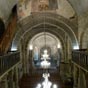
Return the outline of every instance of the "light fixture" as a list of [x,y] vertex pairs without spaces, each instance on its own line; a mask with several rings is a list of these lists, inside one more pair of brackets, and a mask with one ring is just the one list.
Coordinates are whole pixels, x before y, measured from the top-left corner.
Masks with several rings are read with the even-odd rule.
[[50,67],[51,63],[48,61],[46,61],[50,59],[48,53],[47,55],[47,50],[44,50],[44,54],[42,56],[41,60],[44,60],[42,61],[41,62],[40,64],[42,68],[46,69]]
[[49,79],[50,75],[49,73],[43,73],[42,78],[43,76],[44,80],[43,82],[38,84],[36,88],[57,88],[59,87],[55,84],[54,84],[50,81],[49,81],[48,77]]
[[39,83],[36,88],[41,88],[41,84]]
[[11,51],[17,51],[17,46],[16,48],[15,46],[11,48]]
[[61,47],[60,43],[58,43],[57,48],[60,49]]
[[29,50],[33,50],[33,45],[29,45]]
[[73,47],[74,50],[78,50],[79,48],[79,46],[77,45]]
[[49,68],[51,64],[49,61],[45,60],[41,62],[41,67],[45,69]]
[[55,84],[54,83],[53,88],[57,88],[57,85]]
[[42,56],[41,60],[45,60],[43,59],[49,60],[50,59],[48,53],[46,52],[48,52],[45,48],[44,53]]

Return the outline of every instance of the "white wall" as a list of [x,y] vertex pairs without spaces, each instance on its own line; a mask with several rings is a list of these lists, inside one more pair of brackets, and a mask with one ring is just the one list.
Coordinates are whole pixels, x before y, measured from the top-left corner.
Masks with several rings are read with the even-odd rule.
[[84,12],[88,11],[88,0],[68,0],[74,8],[77,13],[79,14],[86,13]]
[[4,21],[5,22],[8,18],[14,5],[19,1],[17,0],[0,0],[0,19],[1,17]]
[[58,9],[56,10],[57,14],[58,14],[66,18],[69,18],[74,16],[75,14],[75,12],[71,5],[69,4],[67,0],[58,0]]

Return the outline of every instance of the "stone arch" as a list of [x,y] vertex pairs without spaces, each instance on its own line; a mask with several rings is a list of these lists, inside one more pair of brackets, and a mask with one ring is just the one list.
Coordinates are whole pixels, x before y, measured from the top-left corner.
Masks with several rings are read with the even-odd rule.
[[[45,44],[45,40],[44,35],[45,37],[44,32],[41,32],[37,33],[32,37],[28,36],[27,40],[23,43],[27,44],[25,46],[26,49],[26,46],[28,50],[30,44],[31,45],[35,46],[36,45],[37,45],[41,43],[41,42],[38,42],[38,44],[35,42],[38,38],[42,37],[43,38],[39,41],[42,41],[42,43],[41,47],[39,48],[44,47],[42,48],[46,47],[50,47],[48,43],[48,41],[51,42],[50,40],[47,40],[47,37],[53,40],[55,42],[53,44],[55,44],[53,45],[57,47],[58,43],[61,44],[61,49],[63,45],[64,47],[64,43],[62,38],[59,34],[59,36],[57,36],[53,33],[47,31],[46,34],[46,46]],[[51,43],[50,46],[51,45],[52,45]],[[25,39],[25,38],[24,37],[24,39]],[[33,45],[33,44],[34,44],[35,45]],[[51,47],[52,47],[53,46],[51,46]]]
[[[12,47],[16,47],[17,48],[19,42],[22,37],[26,31],[31,30],[32,30],[32,28],[44,23],[44,17],[45,19],[45,23],[49,25],[49,24],[54,25],[57,29],[58,27],[58,31],[62,29],[63,29],[63,31],[64,31],[68,34],[71,39],[73,48],[75,47],[73,46],[78,46],[77,37],[77,33],[78,31],[76,26],[74,25],[68,20],[67,19],[60,16],[56,14],[50,13],[37,13],[35,14],[34,14],[28,17],[24,20],[20,22],[20,25],[22,29],[19,29],[19,30],[15,36],[14,39],[12,43]],[[59,29],[60,27],[61,29]]]

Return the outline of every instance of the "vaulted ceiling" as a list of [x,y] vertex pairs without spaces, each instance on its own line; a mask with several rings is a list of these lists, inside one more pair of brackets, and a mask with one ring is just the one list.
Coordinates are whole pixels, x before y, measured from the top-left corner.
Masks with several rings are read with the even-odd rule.
[[[88,12],[88,0],[57,0],[58,1],[58,5],[60,6],[61,5],[61,7],[64,7],[62,8],[64,10],[67,8],[67,10],[66,11],[69,12],[69,9],[71,9],[71,8],[68,8],[66,4],[67,2],[66,1],[68,1],[71,6],[68,6],[71,7],[72,6],[72,7],[74,10],[79,15],[83,14],[83,13]],[[5,21],[8,19],[11,12],[11,10],[16,3],[18,7],[19,6],[19,3],[24,2],[24,7],[25,7],[25,5],[27,5],[28,1],[33,1],[33,0],[0,0],[0,18],[1,18]],[[30,7],[30,6],[27,6],[27,7]],[[29,8],[29,10],[32,8]],[[65,1],[66,3],[64,3]],[[30,3],[29,5],[31,5]],[[28,9],[27,12],[28,12]],[[63,13],[63,11],[62,12]],[[63,5],[63,6],[62,5]]]
[[[53,12],[54,12],[67,18],[73,17],[73,16],[77,14],[78,15],[80,15],[88,11],[88,6],[87,2],[88,4],[88,0],[45,0],[47,1],[51,2],[50,3],[48,11]],[[38,5],[39,1],[44,1],[42,0],[29,0],[29,2],[28,4],[28,0],[27,0],[23,3],[21,3],[20,7],[17,9],[19,10],[18,13],[20,10],[19,17],[22,18],[23,18],[31,14],[31,12],[34,13],[32,12],[37,12],[42,10],[39,10],[39,5],[38,7],[39,3]],[[26,5],[26,9],[24,8]]]
[[[71,40],[73,47],[78,44],[77,41],[77,37],[76,33],[79,32],[75,29],[77,29],[77,27],[69,21],[69,20],[62,17],[56,14],[52,13],[35,13],[37,14],[33,14],[20,22],[19,24],[20,24],[19,26],[20,28],[16,35],[12,44],[12,47],[17,47],[19,44],[21,39],[23,39],[26,44],[28,44],[28,41],[34,36],[39,33],[44,32],[44,25],[47,33],[48,32],[52,34],[57,36],[63,44],[63,40],[65,39],[65,35],[67,35]],[[45,22],[44,20],[45,18]]]
[[[78,34],[77,26],[73,24],[71,24],[68,20],[69,18],[73,18],[75,15],[78,16],[83,14],[84,13],[88,12],[88,0],[54,0],[56,1],[57,1],[57,3],[55,2],[56,4],[55,5],[51,3],[50,6],[52,6],[48,8],[48,11],[51,13],[56,13],[54,14],[47,14],[46,20],[46,25],[45,23],[47,31],[47,32],[51,33],[55,35],[59,38],[62,37],[62,41],[64,38],[63,36],[64,36],[62,32],[66,33],[70,38],[72,41],[73,45],[77,43],[77,36],[78,38],[77,32]],[[16,3],[18,7],[17,9],[18,11],[18,19],[19,17],[20,23],[21,29],[19,29],[17,34],[16,35],[14,39],[15,40],[15,44],[13,40],[13,45],[18,43],[20,39],[19,38],[25,37],[26,33],[29,32],[30,34],[30,36],[28,33],[27,39],[30,37],[32,38],[34,33],[34,35],[37,34],[39,32],[43,32],[42,28],[44,23],[44,17],[45,13],[43,16],[43,14],[38,15],[34,13],[39,11],[38,10],[41,12],[41,9],[36,8],[38,7],[35,1],[41,1],[39,0],[7,0],[9,1],[5,0],[0,0],[0,19],[1,17],[4,21],[8,21],[6,20],[8,19],[12,9]],[[31,31],[31,34],[30,32],[31,29],[33,29],[33,31]],[[49,1],[53,1],[53,0],[49,0]],[[20,20],[20,18],[21,18],[23,19]],[[58,15],[58,16],[56,15],[57,13]],[[29,20],[30,18],[30,22]],[[51,29],[52,27],[52,31]],[[53,29],[54,27],[54,31]],[[25,40],[27,41],[29,40]],[[46,11],[47,13],[47,10]]]
[[80,15],[86,12],[88,12],[88,0],[68,0],[66,1],[70,1],[69,2],[72,6],[78,15]]

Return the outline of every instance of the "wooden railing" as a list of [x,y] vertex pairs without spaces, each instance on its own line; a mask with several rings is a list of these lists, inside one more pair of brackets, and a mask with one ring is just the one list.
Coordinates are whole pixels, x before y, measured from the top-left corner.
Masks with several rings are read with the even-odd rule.
[[15,53],[10,53],[6,55],[2,56],[0,56],[0,76],[7,71],[12,67],[17,64],[20,60],[20,53],[18,52],[13,52]]
[[88,70],[88,50],[84,49],[80,50],[76,50],[72,52],[72,61],[74,62],[83,68],[87,70]]
[[9,47],[11,43],[11,41],[13,38],[16,28],[17,19],[17,15],[15,14],[13,14],[7,27],[5,32],[4,33],[2,38],[0,42],[0,54],[3,54],[7,52]]

